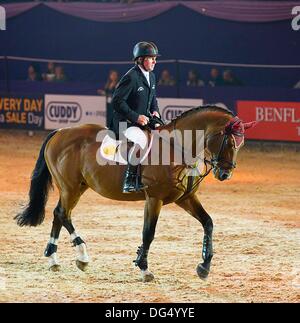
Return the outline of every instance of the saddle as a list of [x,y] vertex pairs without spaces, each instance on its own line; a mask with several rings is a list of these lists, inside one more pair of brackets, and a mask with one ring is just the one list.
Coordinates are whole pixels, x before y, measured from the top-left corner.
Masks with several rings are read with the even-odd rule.
[[157,126],[164,125],[164,121],[157,117],[151,117],[148,124],[140,127],[132,126],[126,129],[124,135],[127,140],[117,140],[113,138],[108,134],[104,137],[100,149],[100,153],[101,157],[108,161],[109,161],[126,165],[128,164],[127,159],[127,153],[131,146],[127,144],[128,140],[140,146],[142,156],[140,160],[140,165],[147,157],[151,149],[153,141],[153,135],[151,134],[151,130],[156,130]]

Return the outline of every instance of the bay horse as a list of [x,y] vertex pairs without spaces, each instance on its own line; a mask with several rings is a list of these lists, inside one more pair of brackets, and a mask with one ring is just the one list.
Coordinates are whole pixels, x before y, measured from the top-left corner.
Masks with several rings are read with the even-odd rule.
[[25,209],[15,217],[19,226],[37,226],[43,222],[48,194],[53,179],[59,191],[59,201],[53,213],[54,218],[49,242],[44,253],[49,259],[49,269],[56,271],[60,269],[57,253],[58,239],[62,226],[66,228],[77,251],[76,266],[85,272],[89,259],[85,242],[76,232],[71,220],[71,213],[83,193],[89,188],[107,198],[122,201],[132,201],[145,200],[144,213],[144,222],[142,236],[142,244],[138,249],[135,264],[141,271],[143,282],[154,280],[154,275],[149,271],[147,259],[150,245],[154,238],[156,225],[162,206],[171,203],[175,203],[199,221],[203,227],[204,231],[202,250],[203,262],[198,264],[196,269],[198,276],[202,279],[206,279],[209,273],[213,252],[212,238],[213,222],[209,215],[202,206],[196,194],[201,181],[212,169],[215,177],[221,181],[230,178],[236,165],[237,154],[244,141],[244,131],[253,126],[256,122],[244,123],[229,110],[215,106],[204,106],[195,108],[184,113],[173,120],[169,124],[159,127],[158,130],[179,131],[203,129],[204,133],[204,140],[206,172],[193,178],[192,183],[187,176],[181,176],[189,170],[186,164],[178,165],[142,165],[142,182],[146,188],[144,192],[125,194],[121,191],[125,165],[99,165],[95,159],[100,143],[96,141],[97,133],[105,128],[99,125],[89,124],[56,130],[49,134],[42,145],[35,167],[32,174],[29,195],[29,202]]

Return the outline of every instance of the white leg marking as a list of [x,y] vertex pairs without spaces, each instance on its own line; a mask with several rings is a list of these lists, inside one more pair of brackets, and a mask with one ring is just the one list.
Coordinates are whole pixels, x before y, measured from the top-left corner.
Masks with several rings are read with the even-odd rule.
[[[89,257],[87,252],[87,248],[85,244],[86,243],[82,243],[82,244],[76,246],[76,249],[78,256],[77,255],[77,260],[88,263],[89,261]],[[72,241],[79,236],[76,232],[75,230],[70,236],[71,236],[71,241]]]
[[57,258],[57,254],[56,252],[52,254],[49,258],[49,268],[50,268],[55,265],[59,265],[58,256]]
[[77,246],[76,245],[77,254],[78,252],[77,260],[81,261],[82,262],[89,262],[89,257],[87,251],[87,249],[85,243],[83,243],[81,244]]
[[70,236],[71,238],[71,242],[76,238],[79,236],[76,232],[75,230]]
[[58,239],[56,239],[52,237],[51,237],[49,241],[49,243],[56,245],[58,245]]

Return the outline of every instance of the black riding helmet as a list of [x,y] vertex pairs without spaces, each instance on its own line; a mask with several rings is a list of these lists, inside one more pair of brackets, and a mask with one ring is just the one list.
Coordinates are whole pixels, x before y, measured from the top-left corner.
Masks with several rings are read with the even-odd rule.
[[152,56],[160,56],[159,52],[158,54],[158,49],[156,45],[152,42],[149,42],[143,41],[136,44],[133,49],[133,60],[136,61],[139,57]]

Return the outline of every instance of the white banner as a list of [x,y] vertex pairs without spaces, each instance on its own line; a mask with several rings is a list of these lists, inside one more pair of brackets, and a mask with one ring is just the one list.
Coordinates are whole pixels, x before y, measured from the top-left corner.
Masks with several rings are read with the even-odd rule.
[[96,124],[106,126],[106,98],[101,96],[89,96],[67,95],[45,95],[45,129],[53,129],[69,127],[71,126],[85,124]]
[[168,123],[173,119],[184,112],[193,108],[203,105],[203,101],[202,99],[198,99],[168,98],[158,98],[158,104],[162,118],[166,123]]

